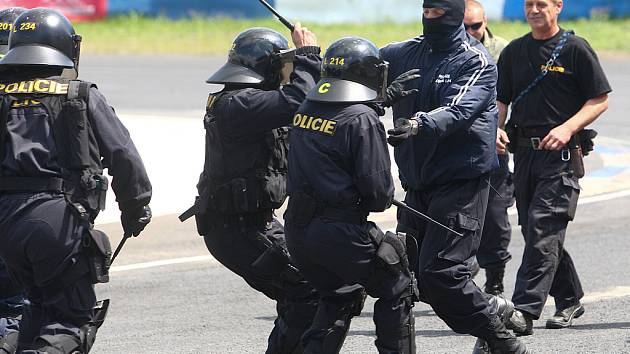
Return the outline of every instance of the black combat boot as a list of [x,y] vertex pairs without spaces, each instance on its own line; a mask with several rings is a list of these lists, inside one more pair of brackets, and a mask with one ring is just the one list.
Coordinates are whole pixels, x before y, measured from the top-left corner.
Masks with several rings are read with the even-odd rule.
[[507,328],[513,330],[517,336],[527,336],[533,334],[533,318],[528,314],[516,309],[513,314],[509,320],[506,324]]
[[499,316],[494,316],[484,332],[484,339],[479,339],[475,345],[473,352],[473,354],[532,354],[521,341],[509,332],[502,321]]
[[[500,322],[504,329],[506,323],[508,323],[513,314],[514,310],[514,306],[512,302],[500,296],[492,296],[489,300],[489,304],[494,308],[493,313],[497,315],[498,320],[495,318],[494,322]],[[494,354],[491,350],[490,346],[488,342],[478,337],[474,347],[473,354]],[[492,328],[498,327],[497,323],[491,323]],[[489,333],[493,334],[496,332],[492,329]]]
[[485,269],[486,277],[486,282],[484,287],[484,291],[489,294],[495,295],[499,295],[504,292],[504,288],[503,281],[505,270],[505,265],[501,265],[494,267],[489,267]]

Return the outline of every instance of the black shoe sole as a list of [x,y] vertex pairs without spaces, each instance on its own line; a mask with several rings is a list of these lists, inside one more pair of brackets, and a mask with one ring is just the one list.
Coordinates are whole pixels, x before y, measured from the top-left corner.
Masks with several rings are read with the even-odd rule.
[[584,306],[580,306],[573,314],[573,316],[569,318],[570,319],[566,322],[562,321],[556,321],[552,319],[547,320],[546,324],[546,328],[549,329],[559,329],[571,327],[573,319],[581,317],[585,312]]

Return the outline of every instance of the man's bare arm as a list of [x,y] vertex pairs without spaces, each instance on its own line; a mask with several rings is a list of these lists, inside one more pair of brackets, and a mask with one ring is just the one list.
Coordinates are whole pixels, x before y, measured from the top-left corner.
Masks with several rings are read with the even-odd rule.
[[577,113],[563,124],[551,130],[547,136],[541,141],[540,148],[548,150],[560,150],[567,144],[572,136],[596,120],[603,112],[607,110],[609,101],[608,94],[605,94],[588,100]]

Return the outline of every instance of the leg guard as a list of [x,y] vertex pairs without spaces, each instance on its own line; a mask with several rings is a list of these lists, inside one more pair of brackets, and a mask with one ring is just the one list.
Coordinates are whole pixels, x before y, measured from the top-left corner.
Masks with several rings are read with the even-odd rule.
[[82,342],[83,354],[87,354],[90,350],[94,343],[96,338],[96,334],[101,325],[103,324],[107,313],[110,301],[107,299],[98,302],[94,309],[94,313],[93,320],[88,323],[81,328],[82,338]]
[[359,316],[363,308],[366,297],[365,293],[361,291],[354,301],[341,308],[341,313],[330,329],[324,340],[323,347],[324,353],[337,353],[340,351],[350,326],[351,320],[354,316]]
[[268,347],[266,351],[267,354],[275,354],[279,353],[286,354],[301,354],[303,350],[301,339],[304,333],[310,326],[317,310],[317,300],[296,302],[296,301],[286,299],[284,300],[279,300],[276,307],[278,315],[274,323],[274,327],[268,339]]
[[375,343],[379,353],[391,353],[412,354],[416,354],[415,333],[415,320],[412,310],[414,306],[414,295],[410,294],[413,292],[412,283],[409,290],[402,294],[403,298],[392,300],[379,299],[375,305],[374,318],[376,329],[377,339]]
[[319,304],[318,309],[311,327],[304,335],[304,353],[317,354],[324,353],[329,354],[334,354],[340,351],[349,329],[352,317],[360,315],[363,307],[366,296],[365,292],[362,290],[353,295],[348,301],[340,301],[334,298],[322,299]]

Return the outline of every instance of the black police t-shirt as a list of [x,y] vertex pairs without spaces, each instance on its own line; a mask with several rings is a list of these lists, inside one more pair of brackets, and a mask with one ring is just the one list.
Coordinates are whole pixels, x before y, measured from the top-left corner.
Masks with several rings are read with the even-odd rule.
[[[586,40],[574,35],[570,35],[558,58],[550,68],[546,77],[515,105],[513,105],[510,120],[522,127],[547,126],[556,126],[568,120],[579,111],[588,100],[610,92],[611,88],[595,53]],[[505,49],[498,62],[499,77],[497,88],[497,100],[506,104],[512,103],[542,71],[565,30],[561,30],[558,34],[548,40],[535,40],[530,33],[511,42]]]

